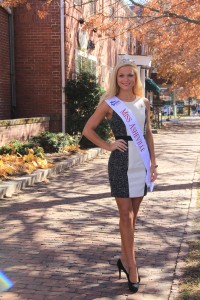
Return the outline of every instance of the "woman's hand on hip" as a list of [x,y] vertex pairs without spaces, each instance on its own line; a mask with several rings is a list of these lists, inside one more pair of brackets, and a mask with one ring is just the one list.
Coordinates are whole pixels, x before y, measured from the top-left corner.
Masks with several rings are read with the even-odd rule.
[[118,139],[120,140],[117,140],[113,143],[110,145],[110,151],[118,150],[122,152],[126,151],[128,147],[127,148],[127,143],[122,139]]

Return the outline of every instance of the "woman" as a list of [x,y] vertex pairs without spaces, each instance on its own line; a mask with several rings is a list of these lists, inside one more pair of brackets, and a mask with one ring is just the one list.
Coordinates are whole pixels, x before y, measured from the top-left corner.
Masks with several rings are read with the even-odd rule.
[[[102,97],[99,105],[84,127],[83,134],[96,145],[111,152],[108,167],[110,186],[111,184],[111,195],[115,197],[119,212],[120,219],[119,223],[121,238],[121,257],[117,263],[119,271],[119,278],[121,278],[121,270],[125,271],[128,281],[129,289],[134,293],[138,292],[140,279],[138,272],[136,261],[134,245],[134,234],[137,214],[142,200],[147,192],[147,187],[145,182],[146,174],[147,173],[141,156],[124,123],[120,117],[108,104],[106,100],[114,97],[115,100],[120,100],[134,114],[139,126],[145,137],[147,146],[149,150],[150,160],[150,173],[151,181],[155,180],[157,176],[153,137],[150,124],[150,107],[148,99],[142,98],[142,85],[138,75],[137,66],[131,63],[120,63],[114,68],[111,78],[110,85],[107,91]],[[105,117],[110,124],[112,130],[115,137],[115,141],[111,143],[103,140],[96,134],[95,130]]]

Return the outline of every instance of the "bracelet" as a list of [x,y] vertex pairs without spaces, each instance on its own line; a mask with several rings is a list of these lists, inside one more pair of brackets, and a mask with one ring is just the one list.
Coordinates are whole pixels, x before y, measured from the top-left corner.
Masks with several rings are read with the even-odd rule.
[[157,168],[158,168],[158,165],[151,165],[152,167]]

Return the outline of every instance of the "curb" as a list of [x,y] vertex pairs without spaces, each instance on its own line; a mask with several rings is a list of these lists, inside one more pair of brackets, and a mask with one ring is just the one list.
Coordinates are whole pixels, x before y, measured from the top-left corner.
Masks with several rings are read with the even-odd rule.
[[0,199],[8,198],[12,197],[13,194],[18,192],[28,186],[30,186],[34,185],[34,183],[40,182],[44,180],[48,177],[59,173],[64,170],[68,169],[73,166],[78,165],[79,165],[96,157],[107,152],[106,150],[99,148],[92,148],[94,149],[89,149],[87,153],[78,155],[74,157],[70,158],[68,158],[62,162],[58,163],[52,168],[45,169],[41,169],[36,171],[31,174],[16,178],[7,182],[2,182],[0,185]]
[[185,262],[187,258],[189,250],[189,246],[188,242],[192,241],[196,241],[200,238],[199,234],[199,230],[196,229],[195,221],[199,221],[199,211],[197,207],[197,203],[198,195],[197,190],[199,187],[199,177],[200,177],[198,172],[200,168],[200,155],[198,155],[192,184],[191,197],[190,203],[188,208],[187,219],[184,231],[185,231],[184,234],[177,257],[177,259],[174,272],[174,277],[172,283],[170,294],[168,300],[176,300],[180,293],[180,290],[181,280],[184,274],[185,268]]

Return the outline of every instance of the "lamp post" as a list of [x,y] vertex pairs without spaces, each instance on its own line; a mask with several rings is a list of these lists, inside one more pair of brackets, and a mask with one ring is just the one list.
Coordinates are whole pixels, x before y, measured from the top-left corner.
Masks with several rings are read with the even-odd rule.
[[176,112],[176,89],[174,88],[172,96],[173,96],[173,113],[174,119],[175,119],[177,115]]

